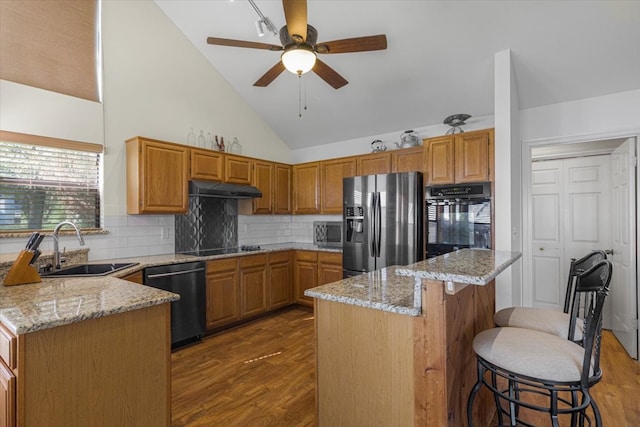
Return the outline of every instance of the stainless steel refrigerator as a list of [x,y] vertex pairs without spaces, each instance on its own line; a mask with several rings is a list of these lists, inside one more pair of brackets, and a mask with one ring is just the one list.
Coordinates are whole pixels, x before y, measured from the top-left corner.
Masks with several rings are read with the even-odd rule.
[[422,260],[424,256],[423,239],[423,181],[421,172],[408,172],[343,178],[343,195],[344,199],[343,210],[343,274],[345,278],[393,265],[407,265]]

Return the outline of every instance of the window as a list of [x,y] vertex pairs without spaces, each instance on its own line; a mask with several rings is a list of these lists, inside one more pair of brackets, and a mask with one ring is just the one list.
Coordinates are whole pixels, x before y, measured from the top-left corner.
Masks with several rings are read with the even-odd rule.
[[[6,138],[7,132],[0,132],[0,232],[12,232],[53,229],[60,221],[68,220],[74,222],[82,229],[95,229],[100,227],[100,161],[102,146],[55,139],[16,134],[20,138]],[[30,139],[34,140],[31,144],[25,141]],[[11,142],[16,139],[24,141],[18,142]]]

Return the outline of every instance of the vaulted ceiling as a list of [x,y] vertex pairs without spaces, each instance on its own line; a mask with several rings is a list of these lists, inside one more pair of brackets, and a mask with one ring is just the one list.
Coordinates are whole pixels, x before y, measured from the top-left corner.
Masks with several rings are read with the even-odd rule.
[[[210,45],[205,40],[210,36],[280,45],[278,37],[258,37],[255,25],[258,16],[247,0],[226,1],[154,0],[194,45],[291,149],[295,149],[441,123],[451,113],[468,113],[475,117],[492,115],[494,108],[494,54],[505,49],[511,49],[520,109],[529,108],[630,90],[640,89],[640,1],[632,1],[341,1],[308,0],[308,23],[318,29],[318,42],[386,33],[388,49],[373,52],[320,55],[321,59],[350,83],[336,91],[312,72],[299,77],[285,71],[266,87],[256,87],[252,84],[279,60],[281,52]],[[280,29],[285,23],[282,2],[273,1],[255,1],[261,11]],[[307,107],[299,118],[299,105]]]

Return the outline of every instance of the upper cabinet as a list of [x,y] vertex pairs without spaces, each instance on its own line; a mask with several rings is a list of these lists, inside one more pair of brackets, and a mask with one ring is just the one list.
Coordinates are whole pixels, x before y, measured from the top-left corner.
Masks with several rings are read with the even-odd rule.
[[312,162],[308,163],[300,164],[292,166],[293,180],[293,214],[316,214],[320,213],[320,200],[319,196],[320,190],[320,162]]
[[420,172],[424,172],[425,167],[424,150],[422,146],[417,147],[395,150],[391,152],[392,156],[392,172],[395,173],[419,171]]
[[321,213],[328,214],[341,214],[343,201],[343,178],[348,177],[356,176],[357,161],[355,157],[347,157],[321,162]]
[[139,137],[135,137],[126,141],[127,210],[127,214],[163,214],[186,213],[188,205],[188,182],[189,160],[189,148],[181,145]]
[[224,154],[225,161],[224,172],[224,182],[242,184],[247,185],[251,185],[251,166],[252,158],[228,154]]
[[426,148],[427,165],[426,172],[426,184],[444,184],[470,182],[491,181],[493,174],[493,155],[494,133],[493,129],[462,133],[423,140]]
[[274,181],[274,164],[267,161],[257,160],[253,160],[253,180],[252,184],[262,192],[262,197],[252,199],[253,205],[253,213],[260,214],[269,214],[273,213]]
[[204,149],[190,148],[190,179],[217,181],[220,182],[224,180],[224,157],[223,153]]
[[292,167],[289,165],[278,163],[274,163],[274,187],[273,214],[292,214]]
[[382,152],[380,153],[375,153],[359,156],[357,158],[357,176],[391,173],[391,152]]

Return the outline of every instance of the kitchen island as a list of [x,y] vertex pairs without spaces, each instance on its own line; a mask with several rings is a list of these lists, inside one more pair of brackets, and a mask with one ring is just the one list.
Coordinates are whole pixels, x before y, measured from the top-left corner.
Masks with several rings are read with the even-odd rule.
[[40,283],[0,287],[0,404],[0,425],[35,426],[90,425],[95,426],[138,425],[169,426],[170,421],[170,302],[178,299],[178,295],[111,277],[45,279]]
[[[373,425],[398,426],[465,426],[467,396],[476,379],[475,360],[471,342],[477,333],[493,326],[493,315],[495,311],[495,285],[493,279],[519,258],[522,254],[485,250],[465,249],[404,267],[394,266],[307,290],[305,294],[314,298],[317,347],[317,406],[319,426]],[[488,425],[495,409],[487,393],[478,397],[474,410],[474,418],[478,425]]]

